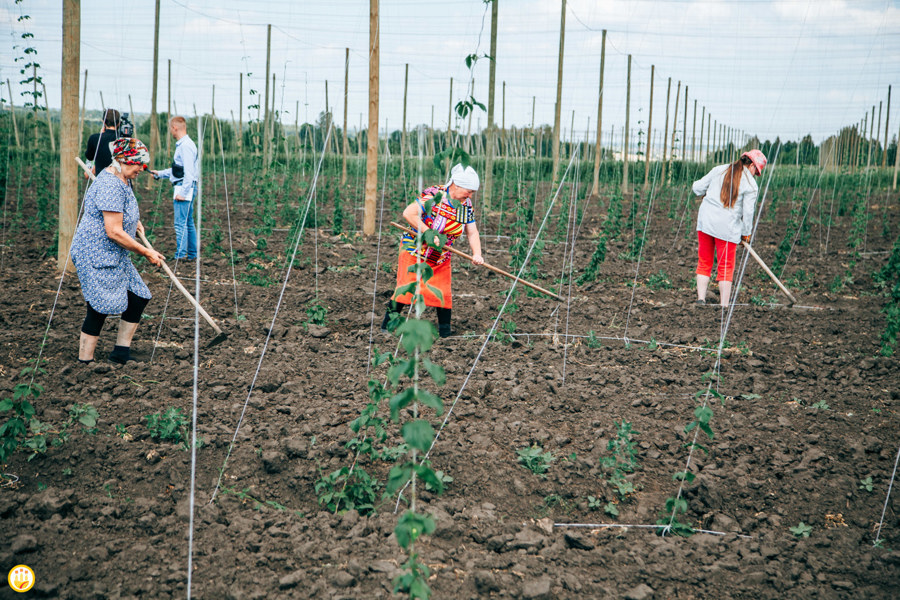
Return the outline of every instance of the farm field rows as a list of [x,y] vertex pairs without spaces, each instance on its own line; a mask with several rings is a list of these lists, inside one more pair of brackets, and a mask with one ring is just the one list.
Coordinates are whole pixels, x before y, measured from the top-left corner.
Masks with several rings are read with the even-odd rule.
[[[585,187],[563,187],[544,230],[537,282],[560,292],[566,303],[520,293],[500,320],[495,339],[484,343],[510,282],[454,258],[454,337],[437,340],[429,358],[446,369],[446,385],[432,388],[452,410],[430,459],[447,480],[443,495],[419,489],[419,509],[435,514],[437,529],[417,544],[436,598],[893,598],[900,575],[900,497],[891,497],[881,531],[882,547],[872,548],[897,450],[900,368],[895,357],[881,354],[885,296],[874,275],[886,265],[900,224],[896,193],[859,187],[854,175],[833,175],[834,190],[800,174],[771,186],[754,247],[769,262],[783,259],[783,277],[801,302],[790,308],[755,263],[749,261],[721,356],[710,428],[690,454],[693,431],[685,432],[715,369],[723,314],[716,305],[694,306],[695,204],[685,195],[690,182],[651,191],[653,200],[622,198],[610,182],[598,197],[586,200]],[[352,423],[369,403],[369,379],[384,380],[386,365],[366,367],[375,353],[394,349],[398,340],[377,328],[395,281],[397,237],[386,225],[406,202],[406,188],[389,177],[381,236],[369,239],[355,232],[361,200],[356,184],[338,185],[339,172],[327,171],[301,244],[274,324],[289,244],[302,218],[310,173],[274,175],[260,190],[250,181],[229,181],[230,231],[221,172],[206,169],[201,301],[231,334],[221,346],[202,348],[212,333],[201,324],[198,388],[198,424],[193,589],[202,598],[389,598],[404,558],[394,538],[394,498],[381,499],[400,435],[392,424],[378,454],[354,460]],[[66,276],[58,297],[52,233],[35,226],[37,206],[26,184],[20,214],[7,213],[1,275],[2,393],[7,397],[39,350],[50,317],[36,416],[57,432],[75,404],[91,404],[99,415],[93,427],[74,427],[68,441],[34,456],[24,449],[14,453],[4,471],[18,478],[0,489],[3,564],[27,563],[37,572],[36,596],[62,598],[181,598],[185,590],[191,454],[181,442],[153,439],[146,417],[176,407],[191,420],[194,311],[146,261],[139,268],[154,295],[133,348],[141,363],[81,365],[74,359],[84,307],[76,277]],[[486,261],[508,269],[519,215],[495,205],[478,213]],[[657,524],[678,489],[690,453],[682,524],[725,534],[657,535],[653,528],[582,528],[557,524]],[[555,191],[519,177],[496,184],[509,208],[529,196],[536,198],[529,234],[535,233]],[[137,190],[156,247],[171,255],[171,213],[160,193]],[[328,508],[320,502],[328,475],[355,464],[373,479],[338,491],[359,493]],[[609,243],[592,281],[580,280],[603,234]],[[632,444],[627,456],[610,452],[618,431]],[[110,351],[114,336],[107,324],[97,356]],[[237,254],[235,286],[228,254],[229,232]],[[335,234],[335,203],[343,202],[342,232]],[[192,290],[193,263],[177,269]],[[631,465],[618,471],[601,460],[612,456]],[[803,240],[780,250],[787,231]],[[444,418],[428,414],[436,429]]]

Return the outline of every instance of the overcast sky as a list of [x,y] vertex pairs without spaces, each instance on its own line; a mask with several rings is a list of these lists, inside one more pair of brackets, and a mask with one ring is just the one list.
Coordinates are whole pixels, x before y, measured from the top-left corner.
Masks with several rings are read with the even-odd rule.
[[[888,85],[893,85],[890,137],[897,135],[900,118],[900,0],[569,0],[567,4],[561,127],[570,130],[573,112],[578,137],[596,128],[602,29],[608,30],[602,129],[620,132],[625,120],[627,54],[632,54],[631,127],[645,128],[649,106],[651,65],[656,65],[653,130],[661,130],[665,117],[667,79],[672,78],[672,105],[678,80],[682,82],[679,129],[684,115],[684,85],[689,87],[689,135],[693,126],[693,106],[696,99],[698,128],[704,107],[718,122],[768,138],[796,139],[810,132],[818,142],[843,126],[859,122],[874,107],[877,126],[879,101],[886,104]],[[349,129],[367,120],[369,2],[362,0],[217,0],[162,0],[158,110],[167,109],[167,59],[172,63],[172,100],[180,113],[210,112],[214,84],[216,114],[228,118],[239,110],[239,74],[244,72],[244,121],[248,120],[249,89],[265,89],[266,24],[272,24],[272,69],[277,77],[276,103],[286,123],[313,121],[325,105],[325,84],[328,80],[329,103],[339,125],[342,121],[345,47],[350,49]],[[490,52],[490,8],[480,0],[381,0],[381,128],[399,129],[402,118],[404,67],[409,64],[408,124],[433,123],[439,128],[447,127],[451,76],[454,102],[463,98],[470,74],[463,61],[467,54]],[[154,1],[115,3],[81,0],[81,70],[88,70],[87,107],[101,109],[100,91],[107,105],[127,111],[129,94],[135,112],[149,112],[152,74]],[[506,81],[506,125],[530,126],[534,101],[536,123],[553,123],[560,26],[560,0],[499,0],[496,121],[502,121],[502,82]],[[57,0],[5,0],[0,10],[3,37],[0,78],[12,81],[14,104],[22,105],[18,57],[23,55],[22,32],[31,32],[52,109],[60,105],[62,3]],[[475,99],[488,103],[488,61],[482,60],[474,67]],[[480,112],[472,126],[486,126],[486,114]],[[4,84],[2,98],[10,98]]]

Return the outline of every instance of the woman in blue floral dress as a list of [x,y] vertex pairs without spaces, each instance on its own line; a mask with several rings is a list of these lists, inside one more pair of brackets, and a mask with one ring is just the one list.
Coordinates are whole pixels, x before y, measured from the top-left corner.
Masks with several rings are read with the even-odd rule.
[[130,345],[144,309],[152,295],[131,261],[129,253],[135,252],[144,256],[154,265],[161,265],[164,258],[159,252],[147,248],[135,240],[136,233],[144,230],[139,218],[138,204],[129,182],[149,165],[149,153],[145,145],[135,138],[121,138],[111,143],[112,164],[101,172],[87,192],[84,203],[84,213],[74,236],[71,252],[87,307],[87,314],[81,329],[79,352],[79,362],[92,363],[102,327],[107,315],[121,314],[116,344],[109,356],[111,361],[125,364],[130,358]]

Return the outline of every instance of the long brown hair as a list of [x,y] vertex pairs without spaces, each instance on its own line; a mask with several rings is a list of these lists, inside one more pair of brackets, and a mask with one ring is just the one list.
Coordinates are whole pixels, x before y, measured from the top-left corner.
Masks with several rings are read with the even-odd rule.
[[729,166],[725,173],[721,190],[720,199],[725,208],[729,208],[733,207],[737,199],[741,178],[744,166],[748,166],[753,162],[747,157],[743,157]]

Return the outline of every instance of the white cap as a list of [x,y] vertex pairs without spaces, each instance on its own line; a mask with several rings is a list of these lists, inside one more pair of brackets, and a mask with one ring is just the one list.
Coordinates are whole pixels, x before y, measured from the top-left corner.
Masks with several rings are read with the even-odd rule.
[[478,190],[480,186],[480,179],[476,171],[471,167],[463,167],[462,164],[456,164],[451,170],[448,186],[452,183],[462,188],[474,191]]

